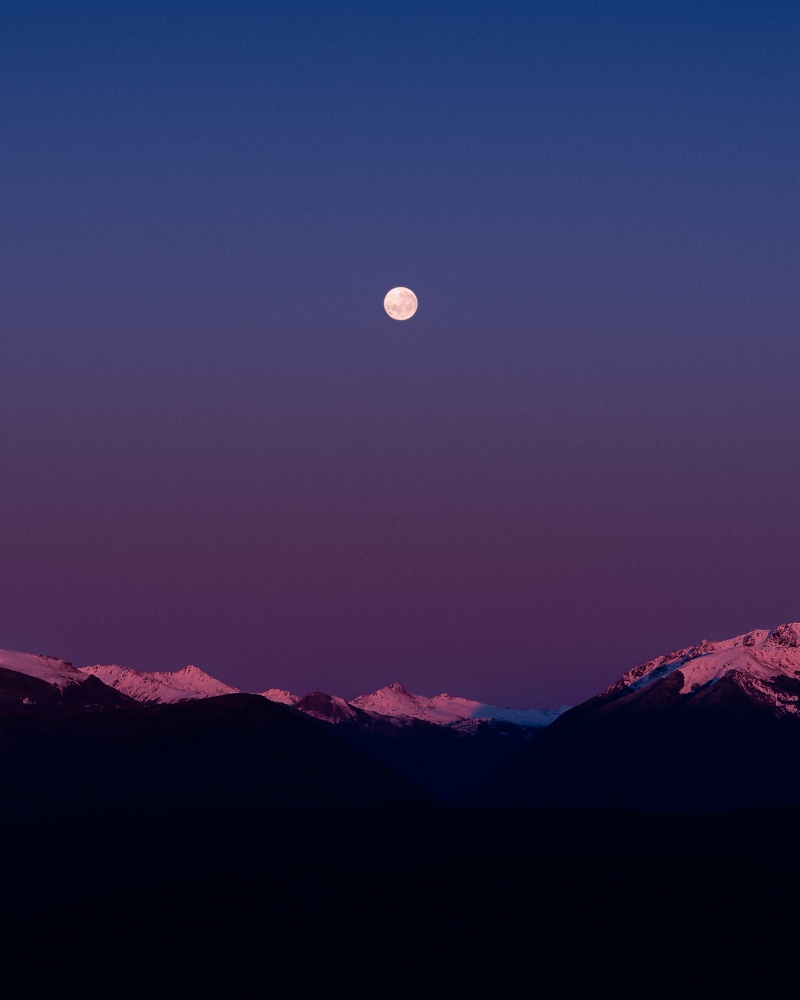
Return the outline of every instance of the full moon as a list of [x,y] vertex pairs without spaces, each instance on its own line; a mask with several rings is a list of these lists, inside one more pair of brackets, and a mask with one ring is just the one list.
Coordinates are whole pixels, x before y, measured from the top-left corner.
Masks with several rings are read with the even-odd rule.
[[406,320],[413,316],[417,310],[418,301],[414,292],[407,288],[401,286],[391,289],[386,295],[384,301],[384,308],[386,312],[392,319],[401,321]]

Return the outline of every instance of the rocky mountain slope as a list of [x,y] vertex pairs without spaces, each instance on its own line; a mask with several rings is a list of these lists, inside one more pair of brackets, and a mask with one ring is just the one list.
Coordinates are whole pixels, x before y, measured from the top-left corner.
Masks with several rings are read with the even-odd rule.
[[800,804],[800,623],[787,623],[770,630],[756,630],[721,641],[705,641],[654,659],[632,669],[602,693],[562,715],[487,785],[483,801],[498,804],[566,808],[610,808],[703,812]]

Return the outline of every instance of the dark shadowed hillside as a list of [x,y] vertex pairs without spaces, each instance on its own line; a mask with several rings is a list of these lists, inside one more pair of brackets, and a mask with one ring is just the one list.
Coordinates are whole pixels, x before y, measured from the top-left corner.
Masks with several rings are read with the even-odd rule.
[[[0,810],[3,818],[24,821],[48,821],[120,811],[134,816],[163,815],[185,809],[427,803],[433,799],[387,768],[330,736],[313,722],[259,696],[233,695],[154,707],[130,702],[112,707],[63,703],[15,706],[0,712]],[[98,683],[92,677],[79,689]]]
[[486,784],[483,802],[549,808],[619,808],[666,812],[703,812],[800,805],[800,625],[794,623],[680,650],[634,668],[603,693],[567,712],[525,745],[516,756]]

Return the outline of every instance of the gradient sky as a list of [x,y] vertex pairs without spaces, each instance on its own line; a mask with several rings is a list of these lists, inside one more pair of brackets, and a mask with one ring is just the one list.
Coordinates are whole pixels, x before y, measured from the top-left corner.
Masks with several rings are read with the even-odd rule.
[[[796,2],[353,2],[73,3],[6,0],[0,25],[0,646],[144,669],[175,669],[191,662],[242,688],[322,689],[349,696],[398,680],[425,695],[443,690],[500,704],[552,706],[588,698],[638,662],[678,647],[800,618],[800,8]],[[414,320],[396,324],[382,312],[384,293],[398,283],[414,288],[421,305]]]

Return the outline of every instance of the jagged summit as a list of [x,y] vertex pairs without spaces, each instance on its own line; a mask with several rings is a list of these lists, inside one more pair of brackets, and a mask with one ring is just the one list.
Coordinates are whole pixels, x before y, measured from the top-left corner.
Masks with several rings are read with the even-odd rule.
[[800,714],[800,622],[781,624],[772,630],[757,629],[726,640],[715,641],[703,640],[694,646],[678,650],[635,667],[608,688],[598,701],[611,697],[618,701],[632,702],[668,685],[673,699],[688,697],[701,701],[716,693],[714,689],[722,682],[727,686],[734,685],[741,693],[781,714]]
[[94,665],[81,668],[80,673],[94,676],[109,686],[141,702],[168,703],[198,698],[206,698],[226,694],[239,693],[239,690],[212,677],[194,665],[189,665],[176,672],[149,672],[113,665]]
[[[800,644],[800,623],[794,622],[778,626],[765,640],[765,644],[769,647],[782,647],[797,648]],[[755,640],[751,643],[755,646]]]
[[504,708],[462,698],[443,693],[431,698],[410,693],[402,684],[395,682],[369,695],[361,695],[353,699],[350,704],[360,709],[382,715],[419,719],[445,725],[472,720],[500,720],[528,727],[541,727],[549,724],[566,709],[551,710],[533,709],[527,710]]

